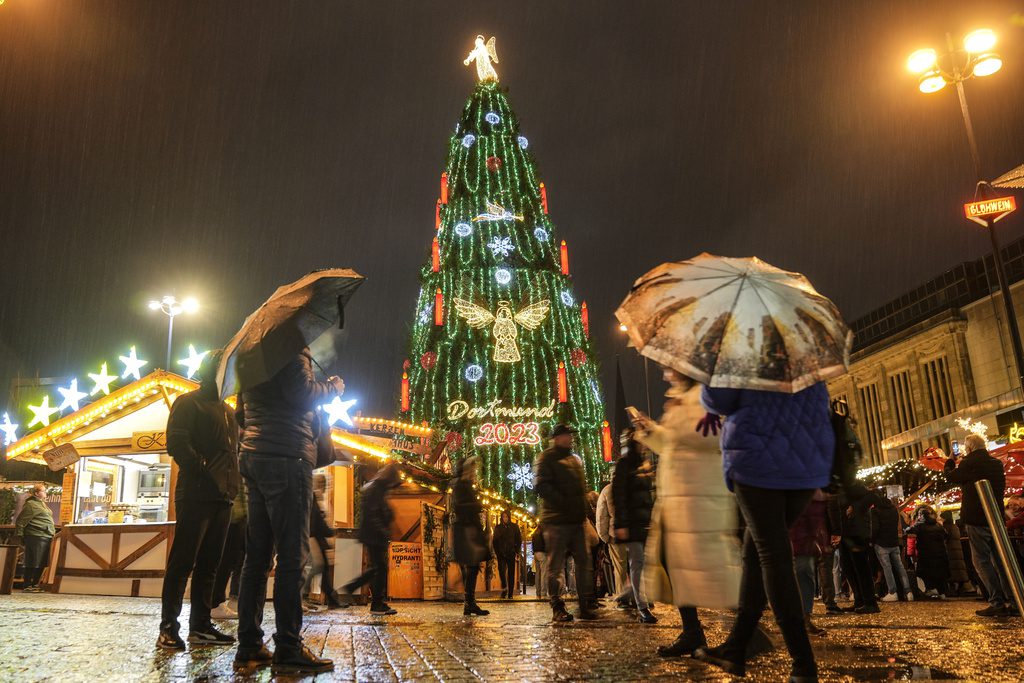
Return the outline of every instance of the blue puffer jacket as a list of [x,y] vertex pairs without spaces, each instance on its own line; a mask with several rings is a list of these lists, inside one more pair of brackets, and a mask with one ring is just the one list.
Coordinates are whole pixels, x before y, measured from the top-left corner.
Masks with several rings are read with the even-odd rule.
[[834,455],[835,439],[831,424],[829,397],[824,383],[819,383],[795,394],[752,390],[703,387],[702,402],[707,411],[725,417],[721,441],[726,482],[731,490],[733,482],[769,489],[814,489],[828,485]]

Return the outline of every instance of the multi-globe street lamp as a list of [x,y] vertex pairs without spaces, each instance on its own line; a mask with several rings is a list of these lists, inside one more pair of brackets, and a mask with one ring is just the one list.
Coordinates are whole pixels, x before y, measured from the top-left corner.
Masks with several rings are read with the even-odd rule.
[[[970,32],[963,38],[962,47],[957,48],[950,34],[946,33],[946,51],[941,54],[932,48],[919,49],[908,56],[907,67],[911,72],[919,74],[918,87],[923,94],[937,93],[950,84],[955,86],[966,131],[977,183],[974,200],[989,199],[992,195],[991,187],[983,175],[974,129],[966,99],[964,82],[975,77],[988,77],[1002,68],[1002,58],[994,50],[998,38],[992,30],[983,28]],[[1018,386],[1024,391],[1024,351],[999,242],[993,225],[1003,214],[990,220],[971,219],[987,227],[990,238],[995,268],[1002,297],[1016,366]]]
[[152,310],[161,310],[168,318],[168,328],[167,345],[166,368],[170,370],[171,364],[173,330],[174,318],[178,315],[184,313],[191,314],[199,311],[199,303],[195,298],[189,297],[179,302],[174,295],[167,295],[158,300],[151,300],[147,306]]

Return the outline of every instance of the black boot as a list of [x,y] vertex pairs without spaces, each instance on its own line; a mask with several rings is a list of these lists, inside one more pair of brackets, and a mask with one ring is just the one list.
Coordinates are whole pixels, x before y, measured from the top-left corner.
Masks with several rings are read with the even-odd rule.
[[694,658],[717,667],[730,674],[741,677],[745,675],[745,662],[733,660],[722,645],[714,648],[699,648],[694,653]]
[[475,603],[469,604],[468,603],[464,605],[464,616],[485,616],[490,614],[489,610],[482,609],[479,605]]
[[682,631],[670,645],[657,647],[657,655],[664,657],[673,657],[692,656],[695,651],[699,648],[707,648],[707,642],[703,630],[691,632]]
[[240,645],[237,650],[234,658],[233,665],[236,669],[244,669],[255,667],[265,666],[271,663],[273,656],[271,652],[263,643],[257,647],[245,646]]
[[564,603],[560,601],[552,604],[553,615],[552,620],[554,622],[569,622],[573,621],[573,616],[566,611]]
[[318,673],[333,670],[334,664],[332,660],[315,656],[304,644],[297,647],[284,647],[278,646],[273,654],[272,663],[272,673],[277,674],[287,674]]

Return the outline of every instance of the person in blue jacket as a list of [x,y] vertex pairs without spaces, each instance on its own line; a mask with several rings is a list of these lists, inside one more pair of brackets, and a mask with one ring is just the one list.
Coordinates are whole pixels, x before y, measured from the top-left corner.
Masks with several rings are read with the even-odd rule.
[[696,651],[695,657],[735,675],[745,675],[745,651],[765,608],[769,602],[793,661],[791,682],[817,681],[816,663],[806,630],[788,531],[814,495],[814,490],[829,484],[836,439],[831,425],[829,396],[823,383],[819,383],[794,394],[768,391],[704,387],[701,400],[709,414],[704,423],[716,422],[719,415],[725,418],[721,436],[724,474],[728,487],[733,491],[746,522],[743,550],[743,570],[738,615],[724,644]]

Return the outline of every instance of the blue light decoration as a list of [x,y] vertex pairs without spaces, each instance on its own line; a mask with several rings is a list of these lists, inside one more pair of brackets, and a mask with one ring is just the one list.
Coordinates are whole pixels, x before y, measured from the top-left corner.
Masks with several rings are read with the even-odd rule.
[[465,370],[464,376],[465,376],[467,380],[474,383],[482,379],[484,372],[481,366],[477,364],[470,364]]
[[73,378],[68,387],[58,387],[58,391],[64,399],[57,410],[62,411],[69,408],[73,411],[79,411],[81,400],[87,397],[89,393],[79,391],[77,378]]
[[596,380],[591,380],[590,385],[591,385],[591,389],[596,401],[600,403],[602,401],[602,397]]
[[495,112],[491,111],[485,115],[485,119],[489,124],[494,125],[500,123],[501,119],[499,115]]
[[574,300],[570,292],[564,289],[560,294],[560,298],[562,302],[566,306],[571,306],[574,304]]
[[497,258],[505,258],[515,249],[510,237],[504,236],[495,236],[487,246],[491,251],[494,257]]
[[433,310],[434,306],[433,302],[429,302],[424,308],[421,312],[419,316],[418,320],[420,324],[426,324],[430,323],[433,319]]
[[538,241],[545,242],[549,240],[549,233],[544,227],[538,226],[535,229],[533,234]]
[[516,491],[528,489],[533,489],[533,482],[534,476],[533,467],[527,463],[513,463],[507,478],[513,485]]
[[330,403],[321,405],[320,408],[326,413],[328,426],[332,426],[339,421],[350,427],[355,426],[349,414],[349,410],[356,404],[357,400],[353,399],[342,401],[339,396],[335,396]]
[[464,147],[468,149],[473,145],[476,139],[476,136],[470,133],[463,137],[461,142]]
[[4,435],[4,445],[6,446],[14,443],[17,439],[17,430],[20,425],[12,422],[7,411],[3,415],[3,419],[0,423],[0,431],[2,431]]
[[466,237],[472,234],[472,227],[469,223],[461,222],[454,227],[454,232],[460,237]]
[[500,267],[495,270],[494,278],[496,282],[501,285],[508,285],[512,278],[512,272],[505,267]]
[[528,149],[529,143],[528,139],[524,136],[519,135],[517,139],[518,144],[522,150]]

